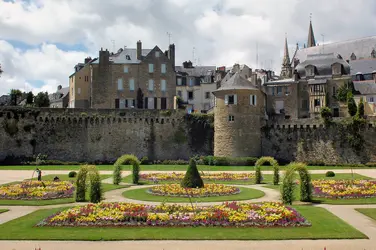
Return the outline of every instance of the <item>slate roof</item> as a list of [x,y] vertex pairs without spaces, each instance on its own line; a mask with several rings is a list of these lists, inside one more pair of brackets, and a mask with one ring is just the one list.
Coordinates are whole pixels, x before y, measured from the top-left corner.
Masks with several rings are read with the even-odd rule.
[[266,86],[279,85],[283,85],[291,83],[295,83],[295,80],[291,78],[286,78],[288,79],[280,79],[266,82],[266,83],[263,84]]
[[260,90],[256,87],[249,81],[243,77],[242,77],[238,72],[233,75],[228,80],[224,79],[221,83],[221,87],[213,92],[217,92],[225,90],[237,90],[235,89],[244,90]]
[[372,71],[376,71],[376,59],[364,59],[362,60],[358,60],[350,61],[351,75],[355,75],[360,72],[360,73],[365,74],[369,74],[374,72]]
[[185,68],[182,66],[175,66],[175,71],[178,72],[187,73],[187,75],[192,76],[198,77],[203,76],[214,75],[216,70],[216,66],[197,66],[193,68]]
[[[135,48],[124,48],[123,50],[118,52],[118,53],[111,55],[110,56],[110,61],[111,61],[116,64],[139,64],[141,61],[137,59],[137,49]],[[152,49],[142,49],[141,55],[145,57],[146,56],[149,54]],[[98,64],[99,62],[99,57],[98,60],[94,61],[93,64]]]
[[353,82],[354,86],[354,89],[364,95],[369,94],[376,94],[376,83],[373,81],[355,81]]
[[60,101],[69,94],[69,87],[64,87],[66,88],[63,88],[59,90],[52,94],[49,94],[49,98],[51,103],[58,102]]
[[312,65],[316,67],[315,75],[322,76],[331,76],[332,74],[332,65],[336,63],[338,63],[342,64],[343,68],[343,74],[350,74],[350,67],[348,63],[344,60],[339,58],[332,53],[330,54],[322,54],[308,55],[306,60],[300,63],[296,68],[300,76],[300,77],[304,78],[306,75],[306,69],[305,71],[306,66]]
[[307,55],[323,53],[335,53],[341,55],[344,60],[350,60],[351,54],[354,53],[357,59],[371,58],[371,53],[374,48],[376,49],[376,36],[372,36],[368,37],[350,40],[321,45],[309,48],[299,49],[293,59],[298,59],[302,62],[307,59]]

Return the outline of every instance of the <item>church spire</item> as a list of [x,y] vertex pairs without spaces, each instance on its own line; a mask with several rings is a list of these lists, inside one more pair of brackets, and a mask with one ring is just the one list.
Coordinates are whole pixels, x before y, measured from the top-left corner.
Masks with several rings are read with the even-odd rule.
[[310,19],[309,32],[308,37],[307,48],[316,46],[316,43],[314,34],[312,24],[312,14],[310,14]]
[[281,77],[282,79],[291,78],[292,72],[291,64],[290,59],[288,47],[287,37],[287,33],[285,37],[284,53],[283,62],[282,60]]

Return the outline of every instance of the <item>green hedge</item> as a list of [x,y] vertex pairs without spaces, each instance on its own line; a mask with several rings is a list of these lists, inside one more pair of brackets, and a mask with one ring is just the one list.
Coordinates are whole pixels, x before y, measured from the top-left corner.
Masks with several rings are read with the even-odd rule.
[[122,165],[129,164],[133,165],[132,166],[132,178],[133,184],[139,184],[140,160],[139,162],[138,158],[134,155],[129,155],[127,154],[120,156],[117,160],[114,165],[113,178],[113,183],[118,186],[120,182],[122,177],[121,176]]
[[257,160],[257,158],[253,157],[237,157],[239,158],[231,157],[226,157],[206,156],[201,156],[198,163],[201,165],[205,165],[224,166],[254,166]]

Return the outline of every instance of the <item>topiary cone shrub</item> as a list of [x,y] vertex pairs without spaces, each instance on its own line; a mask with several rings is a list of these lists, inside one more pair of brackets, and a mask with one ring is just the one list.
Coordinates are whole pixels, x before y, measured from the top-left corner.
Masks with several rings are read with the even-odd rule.
[[197,168],[196,163],[194,159],[190,159],[189,165],[186,173],[184,178],[181,183],[181,187],[186,188],[203,188],[204,186],[203,180],[202,179]]

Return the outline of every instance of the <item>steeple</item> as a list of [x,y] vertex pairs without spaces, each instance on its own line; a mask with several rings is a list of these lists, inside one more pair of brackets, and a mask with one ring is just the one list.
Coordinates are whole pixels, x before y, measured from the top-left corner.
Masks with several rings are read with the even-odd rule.
[[312,14],[310,14],[310,19],[309,32],[308,37],[307,48],[316,46],[316,43],[314,34],[312,24]]
[[280,75],[282,79],[291,78],[292,76],[292,70],[289,53],[288,47],[287,36],[286,34],[285,40],[284,51],[284,55],[282,63],[281,73]]

